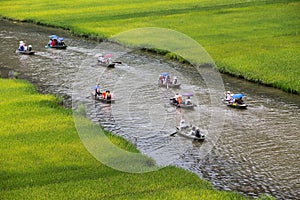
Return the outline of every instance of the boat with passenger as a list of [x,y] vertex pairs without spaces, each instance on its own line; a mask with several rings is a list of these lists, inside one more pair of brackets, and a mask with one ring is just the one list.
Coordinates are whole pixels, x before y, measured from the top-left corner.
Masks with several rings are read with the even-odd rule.
[[52,35],[48,36],[50,38],[49,41],[45,47],[46,48],[61,49],[66,49],[67,47],[67,46],[64,41],[64,38],[60,37],[56,35]]
[[174,76],[172,81],[171,82],[171,77],[169,73],[168,72],[164,72],[159,75],[158,82],[158,86],[162,87],[173,88],[179,88],[181,84],[180,82],[179,84],[178,78],[175,76]]
[[27,45],[25,42],[21,41],[19,43],[19,47],[16,51],[16,53],[27,55],[34,55],[35,53],[32,48],[32,45]]
[[201,133],[200,128],[192,125],[186,125],[185,121],[183,118],[180,122],[180,125],[177,127],[176,128],[177,130],[173,135],[176,133],[181,136],[190,139],[200,141],[204,141],[206,139],[206,135]]
[[175,106],[179,108],[193,108],[197,105],[195,104],[191,101],[191,97],[195,95],[192,93],[185,93],[181,95],[182,94],[176,93],[174,97],[170,99],[170,104]]
[[225,98],[222,99],[223,103],[224,103],[228,106],[234,108],[242,109],[246,109],[248,106],[244,101],[244,99],[245,95],[241,93],[235,94],[231,94],[230,90],[229,92],[228,90],[225,94]]
[[94,88],[94,89],[91,93],[91,94],[94,98],[95,100],[105,103],[113,103],[116,101],[113,98],[113,96],[111,92],[109,91],[111,90],[105,90],[102,92],[100,91],[100,87],[98,83]]

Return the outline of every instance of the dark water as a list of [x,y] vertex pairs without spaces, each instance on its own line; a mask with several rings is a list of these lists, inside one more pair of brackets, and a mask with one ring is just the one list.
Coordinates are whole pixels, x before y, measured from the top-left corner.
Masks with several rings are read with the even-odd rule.
[[[257,196],[263,193],[272,195],[279,199],[297,199],[300,195],[299,149],[300,133],[300,97],[282,92],[273,88],[265,87],[223,75],[222,76],[226,90],[246,93],[248,106],[248,110],[239,110],[228,108],[222,104],[211,106],[209,99],[209,92],[204,81],[194,68],[165,60],[158,56],[150,55],[109,43],[98,43],[73,37],[64,31],[24,24],[15,24],[1,20],[0,44],[2,48],[0,62],[1,76],[6,78],[11,71],[18,72],[20,77],[28,80],[38,86],[39,90],[44,93],[53,93],[64,97],[66,106],[71,106],[71,100],[83,102],[87,106],[89,117],[96,123],[101,123],[106,129],[122,136],[137,145],[140,151],[154,158],[158,164],[162,165],[171,163],[194,172],[213,183],[216,188],[227,190],[235,190],[251,196]],[[202,144],[178,136],[168,137],[183,116],[186,121],[198,125],[204,133],[208,134],[208,130],[213,128],[210,123],[212,109],[224,116],[225,122],[221,129],[213,149],[203,155],[203,146],[211,141],[206,141]],[[167,101],[178,91],[192,92],[196,95],[192,98],[197,105],[194,110],[174,109]],[[91,89],[98,81],[104,89],[110,89],[113,93],[116,103],[111,105],[107,105],[94,101],[90,95]],[[180,90],[158,88],[156,84],[158,74],[167,71],[177,76],[183,85]],[[118,65],[113,69],[107,69],[97,64],[96,57],[98,53],[113,53],[122,64]],[[47,35],[56,34],[65,37],[65,41],[69,46],[67,50],[53,50],[44,48],[47,41]],[[31,56],[15,54],[20,39],[32,45],[37,55]]]

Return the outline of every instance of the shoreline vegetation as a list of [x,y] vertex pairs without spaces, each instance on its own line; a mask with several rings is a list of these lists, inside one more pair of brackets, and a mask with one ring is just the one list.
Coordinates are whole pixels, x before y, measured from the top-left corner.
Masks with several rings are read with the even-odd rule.
[[[197,175],[180,168],[169,166],[153,172],[134,174],[118,171],[108,167],[99,162],[87,152],[79,138],[76,130],[71,109],[67,109],[59,105],[59,100],[53,95],[42,95],[37,92],[36,87],[24,80],[10,79],[0,79],[0,111],[1,163],[1,199],[185,199],[188,195],[189,199],[238,199],[245,200],[250,198],[236,192],[216,190],[208,181],[200,179]],[[108,138],[119,147],[131,152],[137,152],[136,148],[129,142],[118,136],[105,132]],[[261,195],[259,199],[274,199],[267,195]],[[83,119],[87,124],[91,122],[87,119]]]
[[[249,1],[217,0],[213,1],[197,0],[190,0],[183,2],[178,0],[170,2],[152,1],[143,1],[128,3],[119,0],[98,2],[93,0],[76,0],[71,3],[55,0],[51,2],[46,1],[20,0],[15,2],[3,0],[0,10],[0,16],[6,19],[65,29],[78,36],[95,40],[100,42],[114,35],[131,29],[147,27],[158,27],[171,29],[186,34],[201,44],[213,58],[220,72],[241,78],[267,86],[277,88],[289,93],[300,94],[300,67],[299,23],[300,2],[296,0],[273,0],[263,1],[257,0]],[[182,58],[160,50],[151,49],[156,53],[185,62]]]

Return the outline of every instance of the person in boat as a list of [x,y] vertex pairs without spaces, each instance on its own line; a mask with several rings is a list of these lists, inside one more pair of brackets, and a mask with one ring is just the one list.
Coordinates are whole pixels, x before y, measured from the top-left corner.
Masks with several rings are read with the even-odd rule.
[[179,95],[177,92],[174,97],[171,99],[173,103],[173,104],[177,105],[178,103],[178,99]]
[[176,76],[175,77],[174,75],[172,84],[174,84],[174,85],[178,83],[178,80]]
[[186,124],[184,119],[183,118],[180,122],[180,127],[179,125],[180,130],[184,129],[188,127]]
[[100,87],[98,83],[95,88],[95,98],[98,94],[99,97],[101,94]]
[[52,44],[52,40],[51,38],[47,44],[47,46],[51,46]]
[[200,138],[201,138],[200,128],[199,130],[198,126],[195,131],[195,137]]
[[235,99],[235,101],[236,103],[241,105],[244,104],[243,99],[242,101],[242,97]]
[[227,91],[225,95],[225,99],[226,101],[230,101],[231,99],[231,92],[229,91]]
[[187,105],[191,105],[192,103],[190,97],[189,95],[185,101],[186,106]]
[[112,99],[112,95],[109,90],[107,91],[106,92],[106,98],[107,100],[111,100]]
[[102,93],[102,99],[106,99],[107,91],[103,92]]
[[194,125],[188,134],[191,135],[195,135],[195,133],[196,127]]
[[32,45],[28,45],[28,51],[32,51]]
[[60,46],[64,46],[65,44],[63,40],[63,38],[59,38],[57,41],[57,45]]
[[51,44],[52,47],[56,46],[57,42],[57,40],[56,39],[52,39]]
[[164,80],[164,77],[161,75],[159,75],[159,79],[157,80],[159,80],[159,84],[163,84]]
[[28,47],[26,43],[24,43],[24,51],[27,51],[28,49]]
[[25,51],[25,46],[24,48],[25,43],[22,41],[20,41],[19,44],[19,46],[18,50],[21,51]]
[[182,104],[182,96],[180,95],[178,95],[177,99],[177,103],[178,105]]
[[170,84],[171,83],[171,79],[169,75],[167,75],[166,78],[166,84]]

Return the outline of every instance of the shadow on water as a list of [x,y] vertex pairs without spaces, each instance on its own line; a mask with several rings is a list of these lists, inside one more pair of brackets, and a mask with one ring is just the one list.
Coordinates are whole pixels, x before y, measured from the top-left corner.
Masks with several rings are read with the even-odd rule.
[[[251,196],[257,196],[263,193],[268,193],[279,199],[294,199],[300,196],[299,148],[300,126],[300,97],[285,93],[279,90],[258,85],[224,75],[222,76],[226,89],[235,93],[242,92],[246,95],[249,106],[247,110],[238,110],[229,108],[222,104],[216,106],[224,111],[226,118],[224,126],[212,151],[203,158],[199,154],[202,144],[177,136],[169,137],[182,117],[187,121],[198,125],[205,134],[208,129],[212,106],[209,99],[209,92],[201,77],[194,68],[165,60],[163,58],[135,51],[110,43],[98,43],[73,37],[64,31],[27,24],[13,23],[1,20],[0,44],[5,51],[0,52],[1,76],[6,78],[11,71],[19,73],[19,78],[26,79],[38,86],[39,92],[57,94],[65,98],[65,106],[71,106],[71,101],[80,101],[87,106],[88,116],[96,123],[100,123],[104,128],[122,136],[136,145],[140,151],[154,158],[158,164],[165,165],[169,157],[173,159],[172,164],[185,168],[212,182],[216,188],[227,190],[235,190]],[[198,106],[193,110],[176,109],[169,104],[169,98],[179,91],[194,92],[194,100]],[[158,74],[167,71],[177,76],[182,84],[181,90],[161,88],[156,86]],[[95,101],[90,94],[92,88],[98,81],[104,90],[109,88],[113,93],[116,103],[109,105]],[[97,65],[96,54],[109,52],[117,56],[122,63],[111,70]],[[50,34],[56,34],[65,37],[65,41],[69,47],[61,51],[44,48]],[[37,55],[31,56],[15,54],[20,39],[32,45]]]

